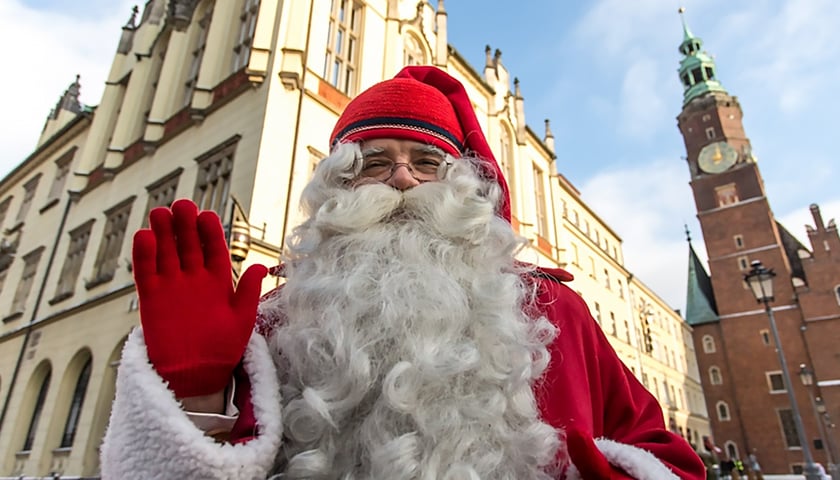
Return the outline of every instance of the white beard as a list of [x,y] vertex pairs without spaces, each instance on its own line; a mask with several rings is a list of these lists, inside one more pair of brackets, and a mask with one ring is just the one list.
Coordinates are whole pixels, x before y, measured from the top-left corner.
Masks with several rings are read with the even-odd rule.
[[550,479],[559,442],[556,430],[540,420],[532,386],[548,365],[547,345],[555,331],[545,319],[529,318],[522,309],[534,293],[522,278],[523,268],[514,262],[514,254],[523,243],[494,212],[499,190],[492,181],[481,180],[469,160],[457,160],[444,181],[423,184],[403,193],[381,183],[348,189],[343,181],[352,177],[357,145],[342,145],[320,165],[301,202],[309,219],[295,231],[289,243],[286,261],[287,282],[280,295],[262,303],[261,314],[286,320],[270,336],[281,374],[286,441],[278,469],[285,479]]

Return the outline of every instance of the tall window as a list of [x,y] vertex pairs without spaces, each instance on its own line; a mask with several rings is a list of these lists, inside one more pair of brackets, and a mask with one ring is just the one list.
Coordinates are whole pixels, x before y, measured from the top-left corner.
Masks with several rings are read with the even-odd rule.
[[174,202],[180,175],[184,168],[179,168],[169,174],[146,187],[148,194],[148,198],[145,212],[143,216],[143,226],[148,225],[148,216],[152,208],[161,207],[169,207]]
[[2,228],[3,223],[8,212],[9,207],[11,203],[12,197],[13,196],[9,196],[4,199],[0,204],[0,228]]
[[718,419],[721,421],[728,421],[731,419],[728,404],[720,400],[717,405]]
[[544,178],[544,174],[535,164],[533,167],[533,174],[535,186],[535,202],[537,233],[543,237],[547,237],[548,227],[548,223],[546,209],[546,200]]
[[259,0],[244,0],[242,10],[239,17],[239,30],[236,43],[233,49],[232,68],[232,72],[235,72],[247,65],[249,60],[256,24],[259,7]]
[[24,256],[24,269],[20,281],[17,286],[13,300],[10,313],[15,313],[24,311],[29,294],[32,288],[37,271],[37,269],[44,247],[42,246]]
[[83,367],[77,380],[74,391],[64,430],[59,448],[67,448],[72,447],[73,442],[77,429],[78,423],[90,376],[91,370],[91,359],[89,358]]
[[720,369],[715,366],[709,367],[709,373],[710,383],[713,385],[722,385],[722,377]]
[[135,197],[133,196],[105,212],[106,222],[96,261],[93,279],[85,287],[91,288],[112,279],[117,268],[119,259],[132,206]]
[[716,352],[716,346],[714,338],[710,335],[703,335],[702,341],[703,349],[704,353],[712,353]]
[[69,232],[70,238],[70,242],[54,297],[50,302],[55,303],[72,295],[74,291],[76,282],[78,278],[90,236],[91,228],[94,222],[93,219],[89,221]]
[[196,86],[203,57],[206,47],[208,33],[212,16],[212,8],[207,8],[197,24],[198,31],[196,35],[196,40],[192,50],[189,71],[185,83],[185,90],[183,104],[185,106],[191,104],[192,96]]
[[31,450],[34,440],[39,420],[48,391],[49,385],[51,378],[51,370],[48,370],[40,386],[34,407],[28,430],[21,450],[27,452]]
[[602,324],[601,310],[600,305],[597,301],[594,305],[595,307],[595,318],[600,326],[601,322]]
[[425,53],[417,37],[411,34],[405,35],[404,46],[404,65],[422,65],[426,64]]
[[71,163],[76,147],[74,148],[60,157],[56,162],[56,173],[51,186],[47,201],[50,202],[59,199],[66,182],[69,175]]
[[25,183],[24,186],[24,194],[22,202],[16,218],[16,222],[21,222],[23,221],[31,206],[36,192],[37,186],[41,175],[40,173]]
[[199,208],[203,210],[213,210],[224,219],[228,200],[235,152],[239,136],[235,136],[196,159],[199,164],[199,168],[194,195],[194,199]]
[[798,433],[794,419],[793,412],[791,409],[781,409],[777,411],[779,418],[782,431],[787,448],[801,448],[801,442],[800,444]]
[[355,0],[331,0],[331,8],[323,77],[332,85],[344,93],[351,96],[355,93],[358,73],[362,7],[360,3]]

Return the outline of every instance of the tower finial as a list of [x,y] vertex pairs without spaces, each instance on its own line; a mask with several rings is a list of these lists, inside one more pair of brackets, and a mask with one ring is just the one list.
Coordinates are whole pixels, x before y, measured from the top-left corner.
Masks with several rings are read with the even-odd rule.
[[686,10],[684,6],[679,6],[678,12],[680,16],[683,29],[684,37],[684,41],[690,39],[695,37],[690,30],[686,21],[684,14]]
[[684,224],[684,229],[686,237],[687,242],[690,243],[691,243],[691,236],[690,231],[687,225],[688,224]]
[[124,28],[132,29],[136,28],[136,18],[139,11],[139,7],[136,5],[134,5],[131,11],[132,12],[130,17]]

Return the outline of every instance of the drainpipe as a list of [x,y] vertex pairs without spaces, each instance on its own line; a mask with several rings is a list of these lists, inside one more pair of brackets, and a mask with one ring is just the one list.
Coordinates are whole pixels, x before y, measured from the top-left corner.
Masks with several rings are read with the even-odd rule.
[[25,327],[25,332],[23,341],[10,381],[9,387],[0,415],[0,433],[2,430],[3,424],[19,373],[32,330],[32,326],[35,322],[40,304],[44,294],[51,269],[54,262],[59,242],[64,229],[65,225],[73,199],[72,193],[68,197],[50,255],[45,270],[44,276],[40,285],[29,323]]

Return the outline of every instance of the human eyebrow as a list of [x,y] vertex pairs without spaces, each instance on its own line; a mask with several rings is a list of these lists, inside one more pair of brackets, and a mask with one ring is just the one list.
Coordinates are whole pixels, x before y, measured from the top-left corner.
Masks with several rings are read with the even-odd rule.
[[421,145],[413,148],[414,152],[421,154],[430,154],[438,156],[444,158],[446,154],[442,149],[433,145]]
[[385,152],[385,149],[381,147],[370,147],[363,149],[361,152],[362,158],[367,158],[365,157],[381,154]]

